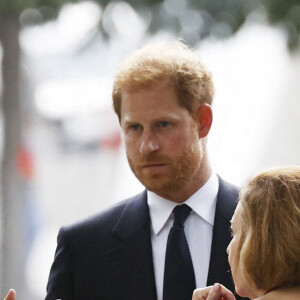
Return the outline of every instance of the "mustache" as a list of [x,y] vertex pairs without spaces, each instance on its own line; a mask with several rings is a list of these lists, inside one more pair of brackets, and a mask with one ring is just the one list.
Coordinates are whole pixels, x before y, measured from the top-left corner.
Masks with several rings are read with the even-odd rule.
[[139,165],[155,164],[166,163],[170,163],[170,159],[169,157],[165,155],[156,154],[151,153],[151,154],[144,156],[143,156],[139,162]]

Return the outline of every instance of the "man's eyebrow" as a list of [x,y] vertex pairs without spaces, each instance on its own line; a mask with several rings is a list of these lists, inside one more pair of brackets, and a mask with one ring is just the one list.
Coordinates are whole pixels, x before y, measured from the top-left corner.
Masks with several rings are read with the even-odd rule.
[[137,121],[133,118],[127,116],[125,117],[124,117],[121,123],[123,124],[127,124],[138,123],[138,121]]

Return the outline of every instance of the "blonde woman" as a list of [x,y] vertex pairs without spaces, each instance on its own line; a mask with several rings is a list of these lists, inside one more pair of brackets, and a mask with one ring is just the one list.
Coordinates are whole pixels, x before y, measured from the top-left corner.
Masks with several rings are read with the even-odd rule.
[[[262,173],[254,177],[240,193],[240,200],[231,222],[232,239],[227,249],[230,266],[237,294],[251,299],[262,300],[300,300],[300,167],[275,168]],[[195,290],[192,300],[234,300],[235,296],[223,286],[217,283],[213,286]]]

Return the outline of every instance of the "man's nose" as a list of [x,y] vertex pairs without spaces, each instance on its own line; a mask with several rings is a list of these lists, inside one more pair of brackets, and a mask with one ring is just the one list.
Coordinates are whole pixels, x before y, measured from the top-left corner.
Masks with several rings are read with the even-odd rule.
[[151,133],[144,133],[142,137],[141,143],[140,146],[140,153],[144,155],[158,150],[159,149],[159,145],[157,140],[153,134]]

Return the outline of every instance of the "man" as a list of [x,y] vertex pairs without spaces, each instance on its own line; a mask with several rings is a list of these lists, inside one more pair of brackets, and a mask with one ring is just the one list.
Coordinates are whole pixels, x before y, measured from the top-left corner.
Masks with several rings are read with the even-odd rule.
[[[147,46],[137,51],[124,62],[116,75],[113,90],[113,107],[118,116],[125,143],[128,161],[133,172],[145,187],[146,191],[129,199],[90,219],[60,230],[55,258],[49,277],[46,299],[95,299],[162,300],[171,299],[186,300],[179,297],[180,290],[185,288],[184,280],[188,277],[187,272],[192,271],[190,289],[210,285],[216,282],[222,283],[230,289],[234,290],[226,254],[226,248],[230,240],[229,223],[236,205],[238,190],[233,186],[225,182],[212,171],[209,162],[206,144],[212,121],[213,84],[209,73],[194,52],[180,42],[174,42]],[[172,273],[168,268],[181,265],[180,259],[169,262],[169,232],[176,218],[174,208],[183,202],[190,212],[180,230],[180,239],[184,241],[172,250],[185,246],[179,255],[183,255],[190,265]],[[175,297],[168,296],[169,290],[175,290]],[[179,282],[173,281],[173,273],[180,278]],[[192,298],[192,291],[188,290],[186,299]]]
[[123,202],[93,218],[60,230],[55,258],[49,277],[46,299],[112,299],[163,300],[164,265],[168,235],[173,222],[172,211],[178,203],[186,203],[192,210],[185,223],[185,231],[193,264],[197,288],[219,282],[232,289],[233,285],[227,261],[226,248],[230,239],[228,226],[236,204],[238,190],[213,174],[209,163],[206,142],[212,121],[213,84],[210,75],[194,52],[179,42],[144,47],[129,57],[123,64],[116,75],[113,90],[113,107],[118,116],[124,139],[128,161],[133,172],[146,188],[144,192]]

